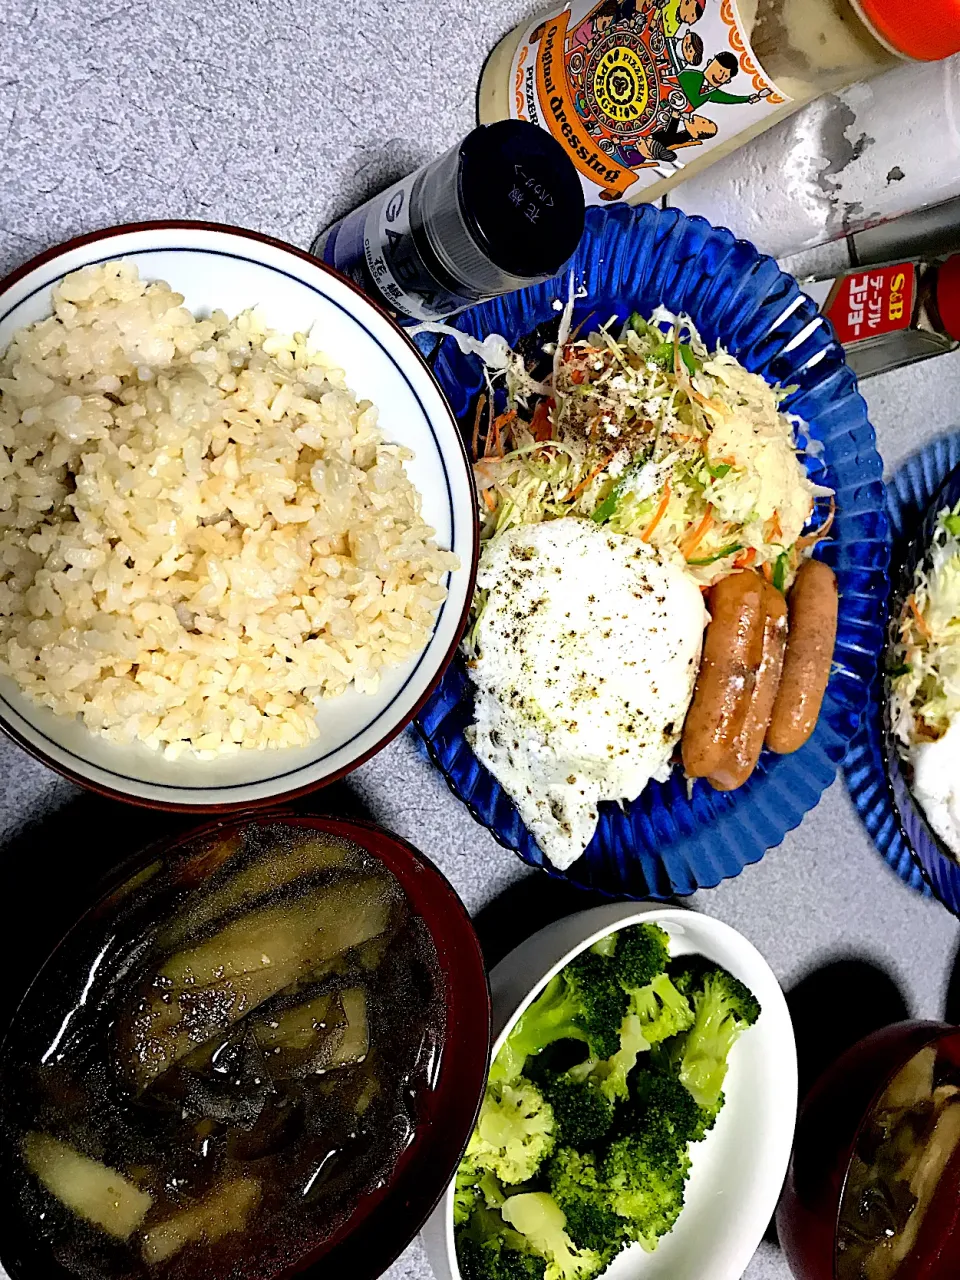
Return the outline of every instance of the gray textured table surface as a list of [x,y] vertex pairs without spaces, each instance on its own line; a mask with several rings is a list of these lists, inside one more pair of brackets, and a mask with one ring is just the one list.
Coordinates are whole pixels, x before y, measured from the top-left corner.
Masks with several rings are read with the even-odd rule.
[[[0,36],[0,274],[47,246],[79,233],[121,221],[182,216],[237,223],[306,247],[319,228],[375,190],[450,145],[472,126],[475,82],[486,52],[511,25],[536,7],[527,0],[489,0],[482,6],[414,0],[382,6],[371,1],[205,0],[5,0]],[[738,879],[698,895],[693,904],[741,929],[765,954],[788,992],[826,969],[834,991],[847,995],[851,976],[859,981],[849,1020],[858,1025],[904,1008],[916,1016],[943,1015],[958,945],[958,921],[902,886],[877,857],[840,781],[796,832]],[[477,911],[525,874],[522,865],[473,823],[404,736],[329,796],[330,807],[360,808],[418,845],[443,868],[472,911]],[[120,858],[156,833],[158,820],[80,794],[5,740],[0,743],[0,900],[9,904],[40,867],[54,868],[97,848]],[[888,468],[958,419],[960,353],[868,383],[865,390]],[[775,1245],[764,1243],[745,1274],[752,1280],[786,1280],[787,1268]],[[387,1273],[393,1279],[424,1280],[429,1270],[416,1243]]]

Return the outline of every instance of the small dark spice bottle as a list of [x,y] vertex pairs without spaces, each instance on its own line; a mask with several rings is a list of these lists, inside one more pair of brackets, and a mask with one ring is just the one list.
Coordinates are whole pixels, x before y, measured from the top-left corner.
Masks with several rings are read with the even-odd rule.
[[503,121],[475,129],[459,145],[378,195],[322,233],[311,248],[313,253],[360,285],[370,296],[401,318],[436,322],[480,301],[547,280],[560,271],[576,249],[584,226],[584,195],[576,170],[560,144],[549,134],[523,121]]

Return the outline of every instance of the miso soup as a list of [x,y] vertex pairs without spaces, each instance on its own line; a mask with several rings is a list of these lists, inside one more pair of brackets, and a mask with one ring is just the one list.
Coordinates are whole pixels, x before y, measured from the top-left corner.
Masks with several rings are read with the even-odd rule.
[[896,1074],[864,1124],[853,1155],[840,1208],[837,1251],[837,1280],[941,1280],[954,1280],[957,1274],[957,1246],[942,1254],[943,1237],[952,1235],[960,1184],[960,1073],[955,1054],[960,1045],[943,1042],[920,1049]]
[[16,1225],[12,1269],[36,1276],[74,1275],[99,1280],[267,1277],[283,1271],[328,1241],[365,1197],[382,1188],[418,1126],[418,1097],[436,1070],[444,1032],[442,980],[433,943],[392,873],[357,845],[304,827],[250,825],[240,834],[217,838],[143,870],[81,922],[42,972],[13,1023],[0,1056],[4,1195]]

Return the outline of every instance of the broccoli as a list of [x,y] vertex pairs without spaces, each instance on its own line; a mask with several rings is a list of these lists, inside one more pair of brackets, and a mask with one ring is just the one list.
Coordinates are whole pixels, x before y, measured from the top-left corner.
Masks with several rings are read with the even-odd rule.
[[743,1030],[755,1023],[760,1014],[760,1005],[746,986],[721,967],[696,964],[677,966],[677,987],[688,991],[693,1001],[694,1021],[688,1033],[678,1044],[672,1055],[678,1068],[679,1077],[700,1107],[715,1114],[723,1104],[722,1088],[726,1073],[729,1052]]
[[[625,1099],[627,1095],[627,1078],[635,1066],[640,1054],[693,1025],[693,1012],[686,997],[679,992],[665,972],[658,972],[643,986],[629,990],[629,1007],[620,1028],[619,1049],[606,1062],[598,1063],[593,1072],[605,1096],[614,1101]],[[632,951],[635,962],[627,967],[635,976],[642,976],[666,957],[666,935],[654,925],[625,930],[628,950]],[[626,979],[621,971],[621,982]]]
[[601,1167],[601,1176],[607,1185],[610,1206],[625,1220],[627,1237],[640,1243],[648,1250],[654,1250],[660,1237],[671,1230],[683,1207],[685,1181],[689,1171],[690,1159],[685,1148],[657,1140],[649,1141],[645,1134],[623,1136],[610,1145]]
[[668,1156],[672,1147],[685,1148],[689,1142],[699,1140],[712,1125],[715,1115],[700,1108],[684,1085],[674,1076],[645,1068],[637,1071],[631,1081],[630,1102],[628,1113],[621,1122],[621,1128],[627,1126],[631,1132],[641,1132],[649,1146],[655,1145]]
[[579,1148],[591,1146],[603,1139],[613,1124],[614,1114],[613,1103],[590,1077],[580,1081],[567,1073],[546,1079],[543,1086],[544,1094],[553,1110],[557,1142]]
[[511,1184],[525,1182],[533,1177],[542,1162],[552,1150],[555,1142],[555,1123],[553,1110],[537,1086],[519,1077],[512,1083],[489,1083],[484,1098],[477,1123],[468,1145],[464,1163],[479,1171],[487,1171],[504,1183]]
[[528,1057],[536,1055],[553,1042],[564,1039],[585,1041],[592,1057],[599,1059],[610,1057],[618,1048],[620,1026],[627,1008],[628,996],[617,980],[616,958],[588,951],[579,955],[548,983],[542,994],[520,1017],[498,1054],[489,1074],[492,1081],[511,1081],[522,1073]]
[[628,1097],[628,1076],[635,1066],[640,1054],[649,1050],[651,1046],[644,1035],[644,1023],[638,1015],[628,1012],[623,1020],[620,1033],[620,1047],[612,1057],[593,1066],[592,1074],[604,1096],[612,1102],[624,1100]]
[[629,1012],[640,1019],[642,1034],[647,1043],[652,1046],[691,1027],[694,1021],[694,1015],[687,997],[678,990],[667,974],[658,974],[646,987],[631,992]]
[[622,1248],[626,1235],[626,1223],[611,1207],[606,1186],[599,1177],[595,1155],[580,1153],[569,1147],[559,1148],[551,1160],[548,1171],[551,1193],[565,1214],[568,1234],[577,1246],[594,1250],[608,1261]]
[[453,1213],[455,1227],[467,1223],[477,1204],[479,1197],[479,1170],[473,1162],[463,1159],[457,1171],[455,1181]]
[[546,1267],[545,1259],[527,1250],[512,1249],[499,1242],[492,1241],[482,1245],[466,1237],[457,1245],[457,1258],[462,1280],[543,1280]]
[[618,1113],[618,1136],[610,1146],[601,1165],[601,1177],[606,1185],[609,1205],[626,1220],[627,1235],[649,1249],[655,1248],[659,1237],[670,1231],[684,1204],[684,1185],[690,1166],[688,1143],[701,1137],[712,1122],[712,1116],[703,1114],[685,1087],[671,1075],[643,1067],[631,1076],[629,1103]]
[[457,1261],[463,1280],[543,1280],[547,1261],[532,1250],[523,1236],[507,1227],[500,1213],[481,1208],[473,1214],[467,1227],[456,1234]]
[[604,1268],[606,1260],[602,1254],[590,1249],[578,1248],[567,1233],[565,1214],[553,1197],[547,1192],[529,1192],[510,1197],[502,1208],[503,1218],[525,1238],[531,1248],[546,1259],[545,1280],[591,1280]]
[[618,979],[627,992],[645,987],[656,977],[666,970],[669,960],[669,937],[664,930],[653,924],[641,924],[622,929],[616,933],[617,945],[614,957]]

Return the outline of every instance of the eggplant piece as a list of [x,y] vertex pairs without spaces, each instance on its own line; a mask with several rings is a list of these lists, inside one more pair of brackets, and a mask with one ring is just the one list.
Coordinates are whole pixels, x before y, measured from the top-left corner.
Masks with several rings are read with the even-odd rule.
[[357,950],[357,958],[362,968],[368,971],[373,971],[377,969],[393,940],[393,936],[389,933],[383,933],[361,945]]
[[282,849],[272,857],[261,859],[238,871],[223,885],[204,894],[202,898],[181,912],[161,934],[158,941],[165,950],[180,945],[189,937],[221,917],[247,907],[263,896],[318,871],[343,868],[355,862],[355,856],[351,846],[332,837],[320,836],[304,841],[292,848]]
[[25,1135],[22,1144],[22,1152],[28,1168],[51,1194],[74,1213],[117,1239],[127,1239],[142,1223],[154,1199],[118,1171],[82,1154],[67,1144],[46,1133],[32,1132]]
[[362,989],[356,988],[342,991],[339,998],[343,1012],[344,1026],[330,1058],[323,1064],[325,1069],[329,1069],[361,1062],[365,1059],[369,1050],[369,1029],[366,996]]
[[297,899],[251,911],[197,946],[174,954],[164,962],[126,1020],[129,1063],[138,1087],[143,1090],[173,1064],[326,961],[386,930],[394,905],[394,890],[386,878],[371,876],[319,888]]
[[345,1019],[340,1003],[334,993],[323,993],[306,1002],[278,1012],[272,1017],[256,1021],[253,1025],[253,1033],[272,1073],[280,1077],[306,1065],[314,1066],[326,1061],[340,1038]]
[[201,1200],[161,1221],[144,1232],[142,1243],[142,1255],[147,1263],[153,1265],[167,1260],[188,1244],[212,1244],[228,1234],[243,1229],[260,1201],[261,1191],[259,1179],[240,1177],[224,1183]]

